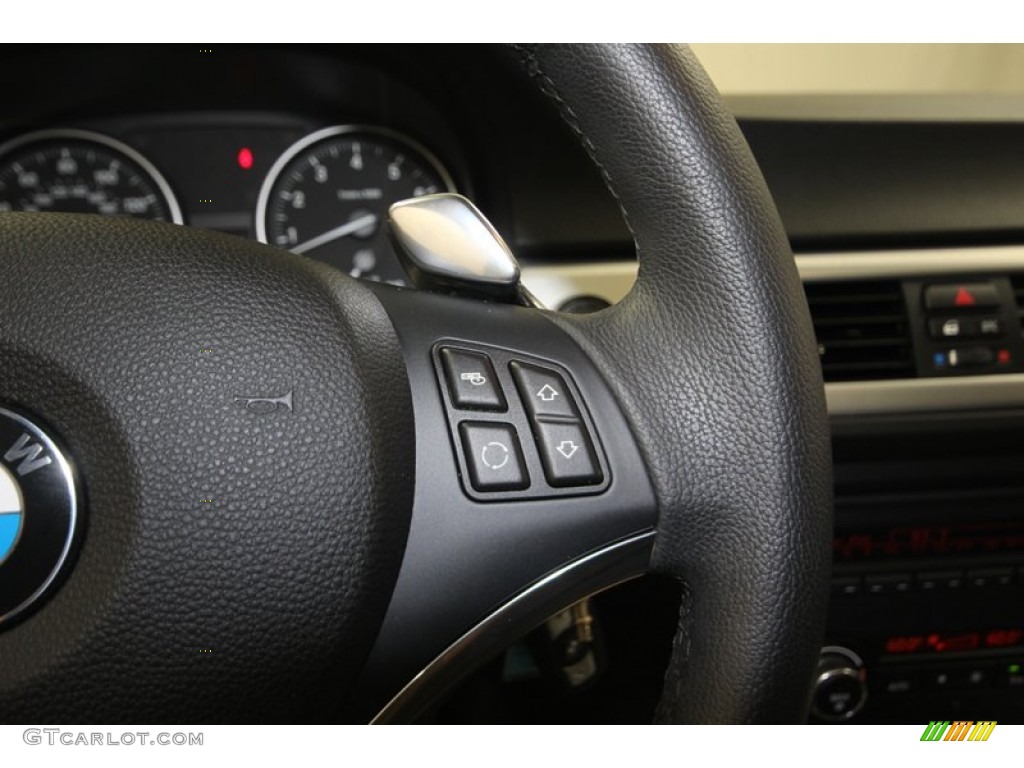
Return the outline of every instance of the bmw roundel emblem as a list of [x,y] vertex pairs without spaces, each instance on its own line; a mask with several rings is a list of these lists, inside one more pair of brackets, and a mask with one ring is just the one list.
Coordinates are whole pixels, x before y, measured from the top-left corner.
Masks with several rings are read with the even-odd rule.
[[0,406],[0,624],[5,624],[36,603],[55,586],[69,560],[81,521],[75,478],[68,460],[48,433],[27,415]]

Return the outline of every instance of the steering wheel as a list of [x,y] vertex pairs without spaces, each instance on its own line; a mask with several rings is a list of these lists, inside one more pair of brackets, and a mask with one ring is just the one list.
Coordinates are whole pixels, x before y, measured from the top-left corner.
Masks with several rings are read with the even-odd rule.
[[[74,554],[33,606],[0,629],[0,720],[74,722],[316,722],[343,719],[405,721],[488,652],[567,604],[645,571],[669,574],[683,582],[683,607],[657,719],[672,722],[795,722],[804,720],[824,623],[831,528],[831,468],[823,389],[806,302],[778,215],[741,135],[690,53],[675,46],[516,46],[524,70],[551,99],[599,168],[635,238],[640,264],[638,283],[622,303],[592,316],[576,316],[357,282],[323,265],[242,239],[170,225],[87,216],[20,214],[0,215],[0,406],[27,419],[66,455],[79,512]],[[25,521],[46,516],[26,495]],[[0,446],[13,478],[19,454]]]

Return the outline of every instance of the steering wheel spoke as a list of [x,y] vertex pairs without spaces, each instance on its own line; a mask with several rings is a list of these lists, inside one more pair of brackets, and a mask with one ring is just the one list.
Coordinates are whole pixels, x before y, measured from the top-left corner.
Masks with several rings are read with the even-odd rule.
[[375,291],[394,323],[407,366],[416,424],[416,490],[410,534],[394,595],[359,691],[360,713],[390,721],[411,718],[428,699],[509,641],[569,603],[645,571],[650,559],[656,515],[653,491],[629,427],[593,362],[544,312],[382,287]]

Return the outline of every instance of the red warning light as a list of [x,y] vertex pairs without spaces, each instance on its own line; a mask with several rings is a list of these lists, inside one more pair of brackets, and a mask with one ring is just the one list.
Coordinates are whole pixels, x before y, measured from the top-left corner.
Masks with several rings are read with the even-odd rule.
[[957,291],[954,302],[956,306],[961,307],[971,306],[975,305],[976,301],[975,297],[964,287],[960,286]]
[[251,149],[247,147],[242,147],[238,152],[237,157],[237,161],[240,168],[244,170],[248,170],[252,168],[254,163],[254,157]]
[[1012,359],[1010,351],[1007,349],[1000,349],[997,353],[997,360],[998,364],[1005,365],[1010,364]]

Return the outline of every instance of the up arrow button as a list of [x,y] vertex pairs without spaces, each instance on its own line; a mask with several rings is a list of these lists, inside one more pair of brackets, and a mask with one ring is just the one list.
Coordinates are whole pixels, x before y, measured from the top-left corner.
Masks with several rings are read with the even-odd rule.
[[572,398],[561,375],[552,369],[531,365],[513,360],[510,364],[510,369],[516,382],[522,401],[533,418],[554,416],[578,419],[578,413]]

